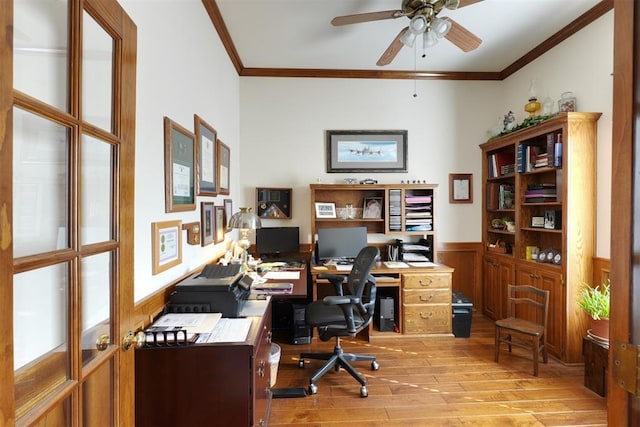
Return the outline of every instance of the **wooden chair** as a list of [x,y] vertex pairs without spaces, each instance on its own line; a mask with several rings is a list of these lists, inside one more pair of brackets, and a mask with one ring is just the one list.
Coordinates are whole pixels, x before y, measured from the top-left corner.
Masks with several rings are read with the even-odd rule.
[[532,349],[533,359],[533,375],[538,377],[538,364],[539,356],[541,352],[545,364],[548,360],[546,343],[547,339],[546,328],[548,313],[549,291],[526,285],[508,285],[508,305],[507,318],[495,321],[495,362],[499,362],[500,343],[507,343],[510,353],[513,346]]

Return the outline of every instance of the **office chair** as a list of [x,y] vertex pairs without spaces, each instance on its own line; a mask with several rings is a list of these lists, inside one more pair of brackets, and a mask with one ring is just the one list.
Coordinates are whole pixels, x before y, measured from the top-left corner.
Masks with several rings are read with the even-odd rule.
[[499,361],[500,342],[507,343],[510,353],[513,345],[531,349],[533,354],[533,370],[534,376],[538,376],[538,362],[539,354],[542,353],[544,363],[547,363],[547,336],[546,331],[549,297],[550,292],[526,285],[508,285],[508,305],[507,318],[495,321],[495,362]]
[[[327,341],[334,337],[336,341],[333,353],[301,353],[298,365],[303,368],[305,359],[315,359],[328,361],[310,378],[309,393],[316,394],[318,389],[315,382],[332,368],[339,372],[341,366],[361,384],[360,394],[363,398],[368,396],[365,378],[352,367],[350,361],[370,361],[372,370],[378,370],[379,366],[375,356],[345,353],[340,343],[340,338],[346,336],[354,336],[369,325],[373,320],[376,296],[375,278],[369,273],[379,255],[379,250],[375,247],[365,247],[358,254],[347,278],[343,275],[323,274],[317,277],[328,280],[335,286],[335,295],[327,296],[321,300],[312,302],[307,306],[305,316],[307,324],[311,327],[317,327],[320,340]],[[346,279],[347,294],[343,293],[343,283]]]

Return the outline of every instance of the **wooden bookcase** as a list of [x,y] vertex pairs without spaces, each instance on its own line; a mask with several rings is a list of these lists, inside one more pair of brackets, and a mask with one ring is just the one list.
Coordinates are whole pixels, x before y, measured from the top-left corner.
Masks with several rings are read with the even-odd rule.
[[[509,283],[529,284],[551,291],[551,297],[548,324],[548,351],[566,363],[578,363],[582,361],[582,337],[586,334],[587,320],[576,301],[582,281],[589,281],[592,276],[592,260],[595,250],[596,185],[596,155],[597,121],[602,114],[572,112],[560,114],[537,125],[495,138],[481,144],[483,171],[483,241],[485,245],[483,296],[484,313],[495,320],[506,316],[506,288]],[[538,248],[541,255],[552,253],[552,261],[531,258],[531,248]],[[515,226],[508,229],[499,223],[503,219],[513,220]],[[555,147],[561,139],[561,146]]]

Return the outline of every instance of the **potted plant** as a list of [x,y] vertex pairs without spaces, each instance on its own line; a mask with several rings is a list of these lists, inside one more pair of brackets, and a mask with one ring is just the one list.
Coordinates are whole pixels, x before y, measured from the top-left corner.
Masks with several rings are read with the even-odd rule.
[[579,306],[591,317],[591,328],[589,332],[595,337],[608,340],[609,336],[610,295],[610,283],[608,279],[606,282],[598,286],[592,287],[585,283],[580,291],[580,297],[578,301]]

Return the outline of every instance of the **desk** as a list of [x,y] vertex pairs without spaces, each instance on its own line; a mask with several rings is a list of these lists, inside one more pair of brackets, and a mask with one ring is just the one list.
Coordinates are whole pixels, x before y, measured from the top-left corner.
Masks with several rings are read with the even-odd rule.
[[[296,328],[296,317],[294,308],[298,305],[305,306],[308,301],[308,281],[309,269],[305,263],[303,270],[294,270],[300,272],[300,276],[297,280],[285,279],[269,279],[269,282],[284,282],[293,283],[294,286],[291,294],[276,294],[272,295],[273,304],[272,305],[272,330],[277,341],[288,342],[294,341]],[[304,317],[301,322],[304,323]]]
[[265,301],[263,316],[252,316],[252,324],[245,342],[234,343],[194,344],[183,347],[145,347],[135,351],[135,390],[136,426],[262,426],[268,423],[271,401],[269,356],[271,349],[271,298]]
[[[377,322],[373,322],[368,331],[368,336],[370,340],[374,338],[398,336],[424,336],[443,335],[452,336],[452,276],[454,269],[441,264],[434,267],[424,267],[390,268],[378,261],[370,272],[377,278],[378,300],[382,297],[390,297],[394,299],[394,315],[398,332],[382,332],[376,327]],[[312,296],[314,301],[330,293],[332,288],[327,280],[318,279],[319,274],[338,274],[347,276],[350,272],[338,270],[335,266],[312,266],[311,271],[312,279]],[[380,315],[380,310],[376,309],[376,313]]]

